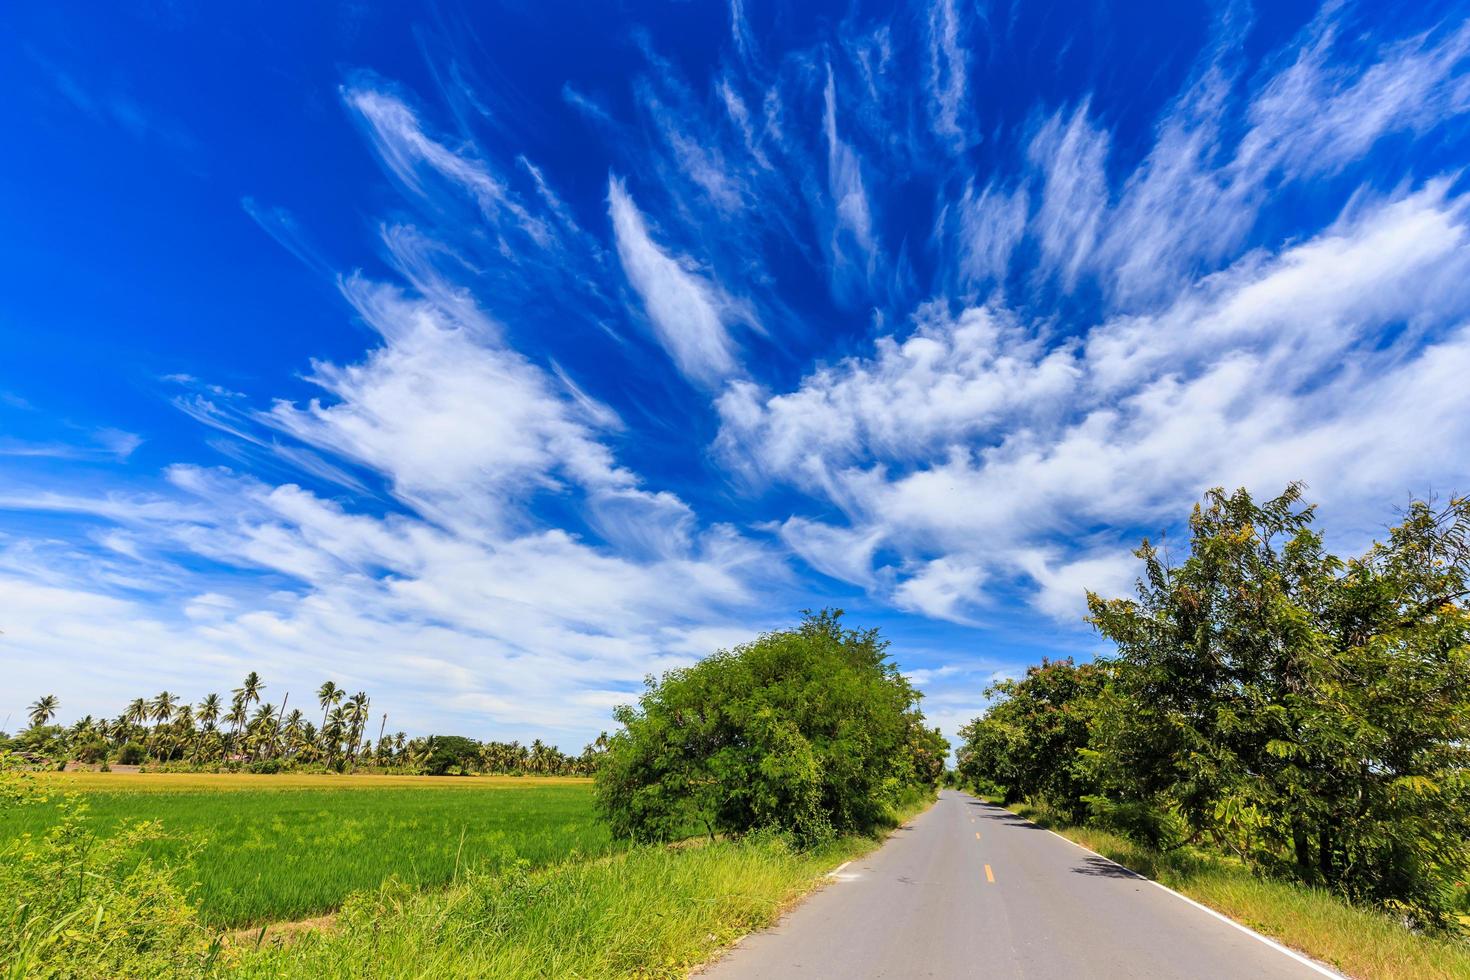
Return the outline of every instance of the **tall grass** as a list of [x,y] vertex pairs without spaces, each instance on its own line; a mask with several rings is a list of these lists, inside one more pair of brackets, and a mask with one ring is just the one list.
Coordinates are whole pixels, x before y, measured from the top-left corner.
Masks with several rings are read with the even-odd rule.
[[678,848],[642,847],[606,858],[502,875],[471,874],[450,889],[425,894],[391,883],[370,894],[354,896],[332,927],[291,941],[234,951],[232,967],[240,976],[277,978],[338,976],[411,977],[494,977],[500,980],[551,978],[679,977],[746,932],[767,926],[834,866],[876,846],[877,838],[847,837],[809,851],[795,851],[780,836],[756,835],[737,841],[724,840]]
[[1470,943],[1418,934],[1380,911],[1352,906],[1330,892],[1292,882],[1267,879],[1253,874],[1238,861],[1193,849],[1163,853],[1101,829],[1064,825],[1044,810],[1025,804],[1011,807],[1021,815],[1143,875],[1156,880],[1225,915],[1360,980],[1462,980],[1470,976]]
[[[145,854],[180,867],[207,925],[233,927],[313,916],[336,908],[351,892],[375,889],[390,876],[413,888],[447,885],[458,873],[499,870],[522,862],[535,866],[609,853],[616,845],[592,811],[590,783],[584,780],[352,777],[115,775],[48,781],[53,788],[80,791],[89,805],[89,823],[102,838],[128,823],[156,819],[168,836],[148,844]],[[40,835],[56,822],[58,811],[54,804],[28,807],[0,814],[0,849],[23,834]]]

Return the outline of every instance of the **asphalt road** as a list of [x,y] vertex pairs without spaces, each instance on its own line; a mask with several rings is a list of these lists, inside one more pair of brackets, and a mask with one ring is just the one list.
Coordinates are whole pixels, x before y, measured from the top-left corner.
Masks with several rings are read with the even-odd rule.
[[773,928],[748,937],[700,975],[701,980],[786,980],[790,978],[1066,978],[1318,978],[1337,975],[1307,964],[1160,887],[1002,809],[958,792],[944,791],[936,805],[900,830],[880,849],[838,871],[832,883],[800,905]]

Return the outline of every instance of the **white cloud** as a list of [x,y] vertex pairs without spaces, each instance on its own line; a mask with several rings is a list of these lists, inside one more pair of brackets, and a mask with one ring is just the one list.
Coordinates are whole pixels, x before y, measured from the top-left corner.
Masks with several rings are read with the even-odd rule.
[[1068,120],[1059,112],[1047,120],[1032,139],[1028,151],[1029,160],[1043,173],[1041,204],[1034,218],[1034,228],[1044,257],[1057,269],[1066,285],[1072,285],[1090,259],[1102,228],[1103,218],[1109,202],[1104,166],[1111,140],[1107,131],[1094,127],[1088,117],[1089,105],[1084,102],[1076,108]]
[[658,339],[684,375],[701,384],[712,385],[737,372],[735,346],[726,328],[725,316],[730,304],[715,287],[685,264],[666,253],[651,239],[646,222],[620,180],[610,178],[608,198],[617,251],[627,277],[640,298]]
[[385,341],[361,363],[343,366],[318,361],[309,379],[332,396],[329,402],[313,400],[305,406],[279,401],[262,419],[286,433],[388,475],[397,497],[446,526],[495,526],[513,518],[519,504],[534,492],[555,486],[561,476],[583,486],[629,486],[633,477],[617,467],[607,449],[594,438],[598,420],[554,389],[545,373],[514,352],[491,344],[437,304],[355,276],[342,282],[343,295]]
[[[170,475],[182,496],[171,514],[152,507],[127,510],[131,529],[154,550],[189,554],[224,568],[266,570],[296,581],[290,589],[252,587],[250,577],[215,577],[224,590],[172,595],[169,582],[135,582],[135,599],[115,598],[87,579],[86,555],[41,555],[49,582],[14,575],[34,560],[0,548],[0,593],[7,596],[6,649],[21,667],[12,680],[16,691],[57,691],[65,702],[114,707],[120,690],[220,688],[248,669],[259,669],[276,689],[307,690],[327,677],[368,690],[409,728],[424,732],[459,725],[482,734],[583,733],[607,726],[609,692],[633,691],[643,674],[686,663],[720,630],[722,640],[735,635],[726,618],[751,604],[750,573],[773,567],[768,554],[724,528],[690,529],[662,554],[642,559],[593,548],[558,530],[541,530],[489,541],[475,540],[409,517],[356,514],[294,486],[272,486],[223,472],[179,466]],[[89,670],[60,677],[53,668],[82,648],[88,651]],[[107,503],[75,503],[93,513],[109,510]]]
[[1060,558],[1044,549],[1020,552],[1016,557],[1017,563],[1034,581],[1037,588],[1031,601],[1035,607],[1059,621],[1073,620],[1079,622],[1087,613],[1085,597],[1089,590],[1105,597],[1125,597],[1130,595],[1139,573],[1138,562],[1129,551],[1114,546],[1099,548],[1096,553],[1075,558]]
[[818,488],[831,487],[832,468],[871,455],[897,460],[928,458],[1019,418],[1049,415],[1076,385],[1080,370],[1068,345],[1049,349],[1041,338],[1027,334],[1011,315],[986,308],[966,309],[954,320],[935,304],[918,312],[913,333],[901,343],[892,337],[879,337],[871,358],[851,358],[813,373],[793,392],[768,396],[752,386],[733,386],[717,402],[726,424],[719,442],[726,459],[736,464],[749,461],[764,470]]
[[1470,84],[1463,72],[1470,49],[1470,25],[1464,24],[1433,42],[1427,33],[1390,44],[1380,50],[1381,58],[1361,72],[1332,67],[1328,59],[1337,36],[1337,24],[1324,16],[1310,27],[1295,62],[1271,79],[1253,101],[1248,114],[1253,127],[1241,143],[1235,167],[1261,175],[1279,168],[1294,177],[1331,173],[1363,155],[1384,134],[1404,130],[1423,131],[1440,120],[1470,109]]
[[495,225],[512,223],[537,244],[544,246],[552,242],[552,232],[543,220],[531,213],[500,176],[492,172],[487,163],[468,152],[459,152],[428,134],[416,114],[402,99],[368,80],[342,87],[342,98],[368,123],[368,132],[381,159],[406,188],[423,195],[426,189],[421,177],[421,168],[425,167],[468,191],[472,195],[485,217]]
[[102,428],[88,433],[86,442],[42,442],[0,437],[0,457],[47,458],[69,460],[125,462],[144,440],[140,435],[111,428]]
[[[1322,234],[1272,255],[1252,254],[1182,294],[1172,306],[1148,317],[1114,315],[1076,341],[1048,341],[1044,330],[1027,330],[1018,314],[981,306],[950,317],[937,305],[920,311],[907,341],[879,338],[871,355],[815,370],[792,392],[771,394],[750,385],[733,387],[720,400],[722,458],[746,463],[747,476],[788,482],[820,494],[847,513],[848,527],[790,522],[789,544],[819,568],[888,594],[897,605],[940,618],[965,619],[990,589],[1027,581],[1038,609],[1069,620],[1079,615],[1082,586],[1112,589],[1122,582],[1115,561],[1132,544],[1115,529],[1176,523],[1202,489],[1219,483],[1270,492],[1304,477],[1324,503],[1343,507],[1347,524],[1416,488],[1462,485],[1470,473],[1459,447],[1470,437],[1470,390],[1456,380],[1470,349],[1470,262],[1464,198],[1452,198],[1438,180],[1411,194],[1355,200]],[[894,552],[896,564],[873,571],[857,543],[880,540]],[[1099,527],[1115,528],[1105,542],[1088,538],[1085,550],[1066,541]],[[1378,340],[1390,328],[1398,331],[1393,344]]]
[[840,527],[793,516],[779,526],[779,534],[785,544],[814,568],[827,575],[847,582],[870,587],[876,584],[873,567],[874,553],[882,543],[883,533],[879,528],[867,529]]
[[985,576],[983,569],[956,556],[947,556],[924,562],[894,589],[894,601],[901,608],[915,611],[932,618],[951,620],[963,623],[973,622],[968,616],[962,615],[962,610],[972,606],[979,599]]
[[960,19],[953,0],[934,0],[929,9],[928,35],[928,81],[932,122],[936,134],[957,148],[963,147],[967,140],[966,131],[960,127],[960,117],[966,92],[967,53],[959,41],[961,29]]
[[962,280],[971,284],[1003,280],[1009,271],[1012,254],[1025,235],[1029,217],[1029,195],[1023,186],[1007,192],[993,185],[988,186],[977,195],[972,181],[953,208],[959,247],[956,265]]
[[838,129],[836,87],[832,68],[828,64],[824,101],[823,124],[828,151],[827,164],[829,191],[835,214],[834,239],[831,246],[835,264],[840,265],[847,261],[837,237],[837,231],[846,231],[863,255],[864,262],[871,258],[876,248],[872,226],[872,210],[863,181],[861,163],[854,149],[840,137]]
[[1329,58],[1337,39],[1337,6],[1329,4],[1290,50],[1296,58],[1265,78],[1244,108],[1244,134],[1232,145],[1222,128],[1232,115],[1231,90],[1244,84],[1233,66],[1248,25],[1229,15],[1221,18],[1219,39],[1200,72],[1160,120],[1156,142],[1143,164],[1126,183],[1117,207],[1109,213],[1097,268],[1121,301],[1165,296],[1197,262],[1211,269],[1228,256],[1252,228],[1274,185],[1336,174],[1365,155],[1380,139],[1398,132],[1421,134],[1470,108],[1470,84],[1463,70],[1470,47],[1470,25],[1432,40],[1428,33],[1381,47],[1375,60],[1361,68],[1345,67]]

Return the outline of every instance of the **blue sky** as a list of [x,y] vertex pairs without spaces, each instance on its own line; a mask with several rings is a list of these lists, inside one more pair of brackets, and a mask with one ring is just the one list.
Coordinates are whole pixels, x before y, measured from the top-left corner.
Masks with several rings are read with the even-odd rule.
[[583,743],[653,674],[828,605],[884,630],[948,732],[976,713],[985,684],[1045,655],[1091,656],[1099,646],[1081,619],[1083,590],[1126,591],[1141,535],[1174,534],[1204,488],[1245,485],[1264,495],[1302,478],[1340,548],[1362,547],[1412,494],[1463,492],[1470,480],[1470,264],[1463,169],[1470,158],[1470,33],[1463,4],[794,3],[708,3],[396,5],[25,5],[0,13],[6,151],[0,161],[0,654],[0,721],[45,692],[61,696],[63,721],[168,687],[194,699],[255,669],[293,702],[325,678],[369,691],[394,728]]

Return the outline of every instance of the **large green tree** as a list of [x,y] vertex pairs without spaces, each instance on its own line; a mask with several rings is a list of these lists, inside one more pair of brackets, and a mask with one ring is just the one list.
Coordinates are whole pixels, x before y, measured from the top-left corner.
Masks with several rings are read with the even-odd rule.
[[1177,816],[1191,832],[1261,867],[1329,886],[1354,898],[1384,902],[1431,923],[1447,921],[1451,882],[1470,865],[1470,619],[1465,603],[1470,572],[1470,502],[1456,499],[1443,507],[1414,502],[1386,539],[1359,558],[1344,561],[1328,553],[1296,485],[1262,505],[1245,492],[1212,491],[1191,516],[1189,553],[1175,565],[1147,541],[1138,552],[1145,570],[1136,600],[1089,598],[1092,621],[1118,647],[1117,680],[1095,729],[1089,756],[1106,798],[1141,801]]
[[808,839],[873,826],[904,793],[935,779],[933,767],[922,760],[936,752],[933,733],[923,729],[918,695],[887,657],[887,644],[875,630],[845,629],[839,611],[808,615],[797,628],[765,634],[749,644],[715,654],[689,668],[671,671],[649,685],[638,705],[619,708],[615,716],[623,728],[611,737],[596,770],[597,803],[617,834],[645,840],[671,839],[698,828],[711,834],[774,826]]
[[1108,665],[1096,663],[1076,664],[1069,658],[1029,667],[1023,679],[1000,680],[984,691],[994,701],[985,715],[961,729],[962,745],[958,753],[959,772],[974,785],[984,781],[1001,789],[1007,802],[1028,798],[1044,802],[1068,820],[1079,820],[1087,816],[1087,798],[1095,787],[1088,774],[1084,754],[1090,739],[1089,725],[1097,709],[1097,702],[1112,672]]

